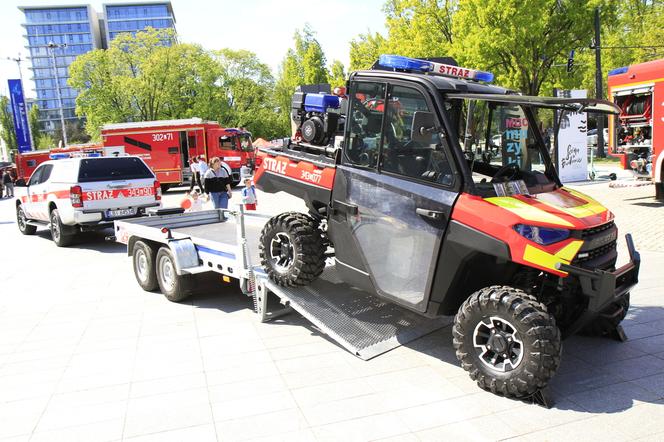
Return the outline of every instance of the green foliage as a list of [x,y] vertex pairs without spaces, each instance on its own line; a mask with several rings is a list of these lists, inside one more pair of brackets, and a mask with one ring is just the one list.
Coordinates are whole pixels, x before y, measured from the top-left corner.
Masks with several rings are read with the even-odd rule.
[[5,143],[8,151],[12,151],[17,150],[18,145],[14,129],[13,115],[11,110],[9,97],[4,96],[0,96],[0,135]]
[[303,30],[297,30],[294,35],[294,48],[288,50],[281,64],[275,86],[275,102],[279,117],[279,126],[282,136],[290,133],[290,113],[291,99],[296,87],[305,84],[327,83],[329,76],[326,66],[326,59],[322,49],[315,37],[315,32],[306,24]]
[[219,82],[221,87],[219,93],[220,98],[217,118],[222,125],[230,127],[245,127],[256,137],[275,138],[282,135],[279,129],[279,120],[274,111],[275,106],[273,97],[274,79],[268,66],[260,61],[254,53],[244,50],[223,49],[216,52],[216,60],[220,69]]
[[389,53],[416,57],[428,57],[445,56],[449,54],[450,47],[453,42],[452,17],[459,4],[459,0],[388,0],[385,5],[384,10],[386,14],[386,27],[388,31],[388,40],[385,48]]
[[40,133],[37,138],[33,138],[36,145],[36,149],[45,150],[57,147],[57,144],[52,136],[46,133]]
[[381,34],[377,33],[372,34],[368,32],[365,34],[361,34],[355,39],[351,40],[350,45],[350,70],[352,71],[370,68],[380,55],[389,52],[387,46],[387,41]]
[[37,139],[40,137],[41,133],[39,122],[39,107],[35,102],[30,109],[28,113],[28,118],[29,126],[33,142],[35,143],[34,149],[37,149],[36,144]]
[[135,35],[123,34],[113,40],[108,50],[95,50],[77,57],[70,67],[69,85],[80,91],[76,102],[78,115],[85,116],[87,132],[97,141],[100,136],[100,129],[103,124],[130,121],[144,121],[175,118],[185,118],[195,115],[205,118],[217,91],[215,83],[218,77],[218,67],[210,55],[197,45],[182,44],[164,45],[164,41],[173,40],[173,31],[169,29],[148,29]]
[[343,63],[338,60],[334,60],[330,67],[330,71],[329,82],[332,88],[346,85],[347,75]]

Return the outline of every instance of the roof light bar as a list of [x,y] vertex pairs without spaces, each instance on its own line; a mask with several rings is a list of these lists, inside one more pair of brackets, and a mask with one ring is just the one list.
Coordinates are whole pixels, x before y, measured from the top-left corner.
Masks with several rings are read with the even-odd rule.
[[608,76],[612,76],[622,74],[627,73],[629,68],[628,66],[624,66],[622,67],[616,68],[609,71]]
[[467,68],[429,61],[394,55],[384,55],[379,56],[379,64],[382,66],[395,69],[400,69],[445,76],[459,78],[488,82],[493,81],[494,75],[489,72],[481,71]]

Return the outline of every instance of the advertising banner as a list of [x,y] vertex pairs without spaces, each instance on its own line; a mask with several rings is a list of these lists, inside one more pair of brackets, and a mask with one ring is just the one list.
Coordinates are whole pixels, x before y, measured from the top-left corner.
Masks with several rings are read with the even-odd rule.
[[[584,181],[588,179],[587,142],[587,114],[574,112],[566,111],[561,116],[558,110],[556,117],[559,125],[558,131],[557,156],[556,154],[558,173],[560,178],[563,183]],[[556,96],[568,98],[587,98],[587,90],[556,90]]]
[[32,151],[29,128],[27,108],[25,104],[21,80],[17,79],[8,79],[13,118],[18,147],[18,151],[22,153],[22,152]]

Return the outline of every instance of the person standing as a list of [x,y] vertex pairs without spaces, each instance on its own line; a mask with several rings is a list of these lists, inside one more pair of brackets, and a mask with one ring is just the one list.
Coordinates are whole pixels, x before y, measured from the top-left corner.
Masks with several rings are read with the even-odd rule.
[[15,197],[14,196],[14,182],[9,170],[5,169],[4,173],[2,175],[2,185],[3,185],[5,189],[6,197],[11,198]]
[[206,193],[210,195],[215,209],[221,208],[226,209],[228,208],[228,200],[232,197],[231,186],[231,178],[227,170],[222,166],[220,158],[215,157],[210,160],[210,167],[206,172],[204,178],[204,189]]
[[242,201],[245,207],[245,210],[255,211],[257,206],[257,198],[255,188],[250,177],[246,177],[244,180],[245,187],[242,191]]
[[209,168],[209,167],[205,158],[202,154],[198,159],[199,174],[200,180],[199,184],[201,188],[201,192],[204,192],[204,178],[205,174]]
[[198,162],[198,158],[195,156],[190,159],[191,181],[190,187],[188,192],[191,193],[196,183],[198,183],[198,186],[201,187],[200,182],[200,168]]

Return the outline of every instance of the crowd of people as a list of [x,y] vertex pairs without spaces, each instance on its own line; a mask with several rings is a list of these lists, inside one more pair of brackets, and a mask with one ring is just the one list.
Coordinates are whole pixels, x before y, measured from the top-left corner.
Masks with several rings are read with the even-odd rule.
[[[211,201],[214,209],[227,209],[229,202],[233,195],[231,190],[232,182],[231,167],[218,157],[212,157],[208,163],[204,156],[192,157],[190,161],[191,181],[188,194],[180,205],[188,211],[202,211],[204,202]],[[246,210],[257,210],[257,198],[256,191],[251,178],[247,176],[244,180],[245,187],[242,191],[242,203]]]
[[5,169],[0,172],[1,177],[0,180],[0,198],[14,198],[14,185],[17,179],[15,173],[12,169]]

